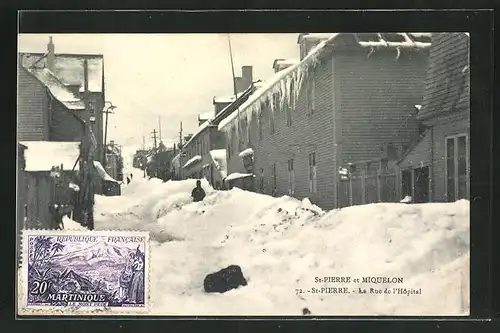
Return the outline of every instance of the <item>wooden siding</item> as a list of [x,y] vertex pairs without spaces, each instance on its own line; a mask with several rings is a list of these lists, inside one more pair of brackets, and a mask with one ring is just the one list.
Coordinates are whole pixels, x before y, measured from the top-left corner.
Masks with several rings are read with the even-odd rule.
[[38,141],[47,140],[49,136],[47,106],[48,101],[47,92],[45,86],[26,70],[18,65],[18,80],[17,103],[17,118],[18,141]]
[[[251,120],[249,126],[250,139],[251,145],[247,142],[240,150],[250,147],[254,149],[254,188],[259,192],[262,168],[264,173],[264,189],[263,193],[271,195],[273,190],[272,167],[276,164],[277,196],[288,194],[288,160],[293,159],[295,178],[295,197],[301,199],[307,197],[314,203],[325,209],[335,208],[334,174],[333,165],[334,160],[333,129],[333,118],[332,61],[330,57],[324,60],[315,70],[312,76],[315,82],[316,106],[315,112],[309,116],[306,101],[306,83],[301,89],[296,106],[292,111],[292,126],[287,126],[286,112],[282,110],[274,110],[274,134],[271,134],[270,125],[271,110],[264,108],[261,114],[262,139],[259,138],[259,116],[255,115]],[[235,172],[244,172],[242,160],[238,155],[239,151],[236,139],[233,138],[232,152],[228,160],[228,174]],[[317,193],[311,193],[309,189],[309,155],[312,151],[316,153]]]
[[76,173],[68,171],[64,173],[65,181],[60,184],[56,184],[54,178],[50,177],[49,172],[23,172],[25,177],[26,202],[27,206],[27,215],[26,228],[33,228],[52,229],[56,227],[54,223],[53,218],[49,210],[49,205],[58,204],[72,204],[73,200],[73,191],[68,186],[68,182],[76,177]]
[[460,86],[461,85],[464,67],[469,65],[469,38],[463,33],[436,33],[432,35],[432,44],[429,57],[429,66],[425,83],[425,93],[421,112],[419,116],[424,119],[448,112],[453,111],[459,98]]
[[[446,173],[445,152],[446,146],[445,137],[460,134],[470,134],[470,126],[468,114],[457,114],[452,117],[443,117],[438,119],[438,123],[432,127],[433,133],[433,145],[432,149],[433,153],[433,158],[431,172],[431,190],[433,194],[432,201],[443,202],[447,200],[446,182],[445,177]],[[470,166],[470,161],[467,167],[468,169]],[[470,144],[468,149],[470,152]]]
[[353,52],[345,51],[337,53],[335,57],[335,85],[339,87],[341,96],[339,100],[341,113],[341,122],[342,134],[339,144],[339,162],[344,163],[375,159],[385,156],[386,144],[392,144],[396,147],[410,146],[413,140],[417,139],[419,122],[416,118],[417,111],[415,105],[420,104],[422,100],[427,62],[427,53],[423,51],[409,53],[404,51],[398,56],[395,49],[376,51],[368,57],[368,52]]
[[[50,119],[50,134],[49,141],[81,141],[83,134],[83,125],[77,118],[73,112],[69,110],[57,100],[53,99],[49,102],[51,112]],[[83,113],[86,111],[73,111],[79,113]]]

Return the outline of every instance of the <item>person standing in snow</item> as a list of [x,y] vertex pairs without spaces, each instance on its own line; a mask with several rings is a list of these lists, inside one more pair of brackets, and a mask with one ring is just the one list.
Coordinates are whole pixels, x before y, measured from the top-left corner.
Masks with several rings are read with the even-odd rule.
[[194,202],[198,202],[203,200],[206,194],[205,193],[205,192],[201,186],[201,181],[199,180],[196,181],[196,186],[192,191],[191,195],[193,199]]

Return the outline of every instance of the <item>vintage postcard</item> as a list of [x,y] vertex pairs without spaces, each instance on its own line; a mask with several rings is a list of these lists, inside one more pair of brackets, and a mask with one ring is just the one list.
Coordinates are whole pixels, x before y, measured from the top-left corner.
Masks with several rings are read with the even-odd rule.
[[22,313],[64,314],[101,313],[173,316],[466,316],[470,314],[469,272],[470,242],[469,204],[470,134],[470,97],[469,32],[394,32],[367,33],[325,32],[237,34],[20,34],[18,61],[18,209],[20,293],[19,304]]
[[22,246],[21,282],[19,288],[18,306],[20,314],[55,315],[102,314],[106,315],[147,313],[149,305],[149,280],[150,276],[149,263],[150,252],[149,247],[149,236],[147,232],[93,231],[56,231],[24,230],[22,238]]

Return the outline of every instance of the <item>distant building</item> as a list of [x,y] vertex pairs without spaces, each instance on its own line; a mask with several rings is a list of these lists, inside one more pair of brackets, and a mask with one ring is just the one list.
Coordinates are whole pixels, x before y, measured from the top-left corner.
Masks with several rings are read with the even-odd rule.
[[223,188],[223,179],[226,175],[225,162],[221,160],[223,155],[221,151],[226,148],[225,137],[217,128],[219,121],[231,113],[234,112],[237,106],[244,102],[255,88],[253,82],[252,66],[242,66],[242,77],[235,78],[237,93],[237,99],[235,95],[223,96],[217,96],[213,98],[214,110],[211,115],[203,114],[202,118],[207,118],[198,128],[196,132],[186,140],[183,149],[185,156],[179,156],[182,163],[183,173],[184,178],[200,178],[205,177],[211,185],[217,188]]
[[[393,165],[404,149],[418,139],[419,127],[414,104],[421,104],[430,40],[402,33],[376,34],[355,34],[349,33],[323,34],[300,34],[298,41],[300,48],[300,61],[275,70],[276,74],[267,80],[240,108],[241,117],[231,116],[222,121],[218,127],[226,134],[228,174],[236,174],[246,178],[256,191],[271,195],[290,195],[300,199],[307,197],[323,209],[381,201],[394,201],[398,200],[396,172]],[[338,170],[350,169],[352,177],[346,179]],[[251,115],[248,124],[246,115]]]
[[411,196],[414,202],[443,201],[453,201],[470,197],[469,187],[470,151],[469,145],[470,129],[470,73],[469,46],[470,40],[468,34],[462,33],[434,33],[432,37],[432,45],[430,49],[429,65],[425,82],[426,86],[424,97],[418,113],[418,119],[422,121],[426,128],[418,142],[412,146],[398,163],[401,170],[401,188],[403,195]]

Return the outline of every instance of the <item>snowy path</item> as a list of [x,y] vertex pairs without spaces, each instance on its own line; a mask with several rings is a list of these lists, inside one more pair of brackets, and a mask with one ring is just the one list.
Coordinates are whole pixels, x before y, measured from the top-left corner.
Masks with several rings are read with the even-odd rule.
[[[202,183],[208,195],[202,203],[191,203],[190,192],[195,184],[194,180],[163,183],[158,179],[147,180],[142,178],[139,169],[130,185],[124,187],[120,197],[97,197],[96,202],[96,229],[123,229],[148,230],[152,241],[151,252],[151,291],[152,313],[165,315],[300,315],[306,306],[314,315],[371,315],[375,314],[400,315],[468,315],[469,205],[467,201],[445,204],[408,205],[404,204],[374,204],[324,212],[307,201],[302,202],[289,197],[276,198],[235,189],[219,192]],[[249,285],[221,294],[208,294],[203,291],[204,276],[232,264],[240,265]],[[347,287],[351,290],[358,290],[358,286],[365,288],[396,287],[422,289],[422,295],[361,295],[357,293],[343,294],[296,294],[296,288]],[[344,276],[357,277],[374,276],[403,277],[403,285],[380,284],[376,285],[315,283],[315,277]]]

